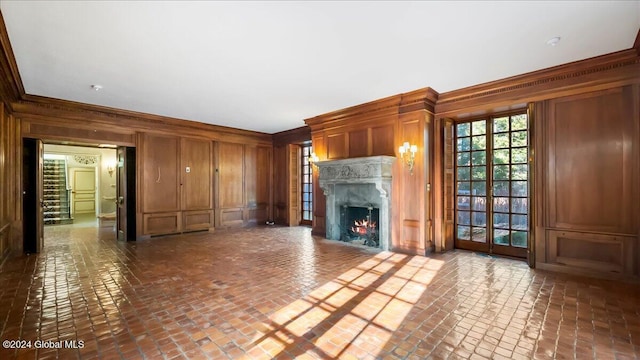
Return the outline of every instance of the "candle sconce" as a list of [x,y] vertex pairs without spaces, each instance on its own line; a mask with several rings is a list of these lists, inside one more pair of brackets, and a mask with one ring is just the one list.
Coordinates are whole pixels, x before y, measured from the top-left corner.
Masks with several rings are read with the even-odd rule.
[[400,156],[403,161],[403,165],[405,164],[408,166],[410,174],[413,175],[413,169],[415,162],[415,156],[417,152],[417,145],[412,145],[408,142],[404,142],[398,149]]

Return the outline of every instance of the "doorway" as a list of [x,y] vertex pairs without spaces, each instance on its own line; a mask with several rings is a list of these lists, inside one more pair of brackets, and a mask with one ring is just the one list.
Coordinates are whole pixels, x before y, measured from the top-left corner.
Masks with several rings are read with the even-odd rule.
[[456,163],[455,244],[457,248],[521,258],[526,258],[529,241],[529,222],[530,206],[529,183],[529,128],[527,113],[521,112],[455,124]]
[[[130,155],[119,160],[116,155],[117,147],[112,145],[53,143],[43,144],[41,140],[31,139],[23,139],[23,214],[24,252],[39,252],[46,241],[45,224],[56,227],[75,228],[97,227],[101,234],[106,234],[107,238],[135,240],[135,208],[118,218],[118,202],[125,206],[135,206],[135,148],[120,147]],[[131,230],[124,236],[116,236],[119,232],[119,224],[123,228]],[[120,184],[124,184],[125,188],[119,189]],[[41,180],[48,177],[50,181]],[[37,219],[42,219],[40,224]]]

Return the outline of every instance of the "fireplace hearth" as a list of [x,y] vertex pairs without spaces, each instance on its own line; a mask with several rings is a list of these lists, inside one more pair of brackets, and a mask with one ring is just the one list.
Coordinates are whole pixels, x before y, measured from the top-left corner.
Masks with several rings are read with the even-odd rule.
[[[390,250],[391,218],[391,187],[392,165],[396,157],[384,156],[356,158],[315,162],[319,169],[319,185],[323,190],[326,197],[326,235],[327,239],[358,242],[385,250]],[[364,212],[352,219],[346,219],[346,207],[358,208]]]

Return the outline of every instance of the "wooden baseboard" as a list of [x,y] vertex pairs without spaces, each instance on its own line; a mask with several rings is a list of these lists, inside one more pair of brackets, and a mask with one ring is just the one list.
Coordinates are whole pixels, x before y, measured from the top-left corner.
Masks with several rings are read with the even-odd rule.
[[556,272],[572,275],[589,277],[608,280],[612,280],[640,284],[640,277],[619,273],[597,271],[589,269],[577,268],[561,264],[553,264],[536,262],[536,270],[542,270]]

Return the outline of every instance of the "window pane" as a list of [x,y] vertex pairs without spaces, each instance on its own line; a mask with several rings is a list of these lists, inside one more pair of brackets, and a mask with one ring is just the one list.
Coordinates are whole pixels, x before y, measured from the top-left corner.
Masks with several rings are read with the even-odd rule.
[[457,238],[459,239],[466,240],[470,240],[471,238],[470,233],[471,235],[471,231],[470,227],[466,226],[458,226],[457,229]]
[[495,197],[493,201],[493,207],[494,211],[499,212],[509,212],[509,198],[507,197]]
[[308,202],[310,199],[310,194],[305,192],[303,192],[303,201]]
[[505,117],[501,118],[497,118],[493,120],[494,125],[493,126],[493,131],[494,133],[501,132],[505,132],[509,130],[509,119],[508,117]]
[[494,227],[499,228],[509,229],[509,214],[498,213],[494,213],[493,218],[493,223]]
[[486,243],[487,234],[486,233],[486,228],[480,228],[474,227],[472,231],[472,241]]
[[485,134],[480,136],[476,136],[472,137],[472,149],[475,150],[482,150],[486,149],[486,138]]
[[511,149],[511,162],[514,163],[527,163],[527,149],[525,148],[519,148],[515,149]]
[[468,152],[459,152],[457,155],[457,165],[460,166],[469,166],[470,164],[470,153]]
[[472,215],[472,224],[478,226],[486,226],[486,213],[484,212],[473,212]]
[[527,144],[527,132],[525,131],[520,131],[516,132],[511,133],[511,144],[513,147],[522,146],[526,146]]
[[460,225],[470,225],[470,212],[466,211],[458,211],[457,219],[457,223]]
[[528,199],[526,198],[515,198],[511,199],[511,211],[515,213],[527,214],[527,209]]
[[303,192],[310,192],[310,184],[303,184]]
[[305,183],[309,183],[309,176],[310,175],[306,174],[304,175],[303,176],[303,182]]
[[474,121],[472,124],[472,135],[475,135],[486,134],[486,121],[484,120],[480,120],[482,121]]
[[507,181],[494,181],[493,186],[493,195],[496,196],[509,196],[509,182]]
[[458,180],[470,180],[470,169],[466,167],[462,168],[462,167],[457,169],[457,176]]
[[527,215],[519,215],[513,214],[512,216],[511,214],[512,229],[519,230],[528,230]]
[[509,150],[507,149],[504,149],[500,150],[494,150],[494,154],[493,158],[494,164],[508,164],[510,161],[509,154]]
[[512,116],[511,119],[511,126],[512,130],[523,130],[527,128],[527,115],[525,114],[519,114],[521,115]]
[[509,166],[507,165],[497,165],[495,166],[494,167],[493,176],[494,180],[509,180]]
[[525,163],[524,165],[512,165],[511,167],[512,175],[512,179],[517,180],[526,180],[528,176],[528,167]]
[[486,182],[484,181],[476,181],[472,183],[473,191],[473,195],[482,195],[482,196],[486,195]]
[[457,201],[457,205],[458,209],[465,210],[469,210],[470,208],[470,197],[466,196],[458,196]]
[[513,231],[511,232],[512,240],[512,245],[518,247],[527,247],[527,237],[528,233],[523,231]]
[[468,123],[464,123],[460,124],[457,124],[457,135],[458,137],[469,136],[470,134],[470,124]]
[[470,183],[468,182],[458,182],[457,185],[457,194],[462,195],[469,195],[470,193]]
[[470,154],[472,154],[472,164],[475,165],[485,165],[486,163],[486,151],[474,151]]
[[303,167],[303,172],[304,174],[308,174],[310,173],[309,169],[310,170],[308,163],[308,161],[306,161],[304,166]]
[[475,166],[473,167],[472,168],[472,179],[475,180],[485,180],[486,178],[486,166]]
[[474,210],[485,211],[486,209],[486,197],[472,197],[472,209]]
[[303,210],[310,210],[309,205],[309,203],[307,202],[303,202]]
[[493,239],[494,244],[503,245],[509,245],[509,230],[495,229],[494,232],[494,241]]
[[457,141],[457,150],[460,151],[466,151],[470,150],[470,138],[466,137],[464,138],[458,138]]
[[511,185],[512,187],[512,196],[520,196],[525,197],[528,195],[527,192],[527,181],[512,181]]
[[505,133],[501,134],[495,134],[494,137],[493,145],[495,149],[502,148],[508,148],[509,146],[509,135],[508,133]]

